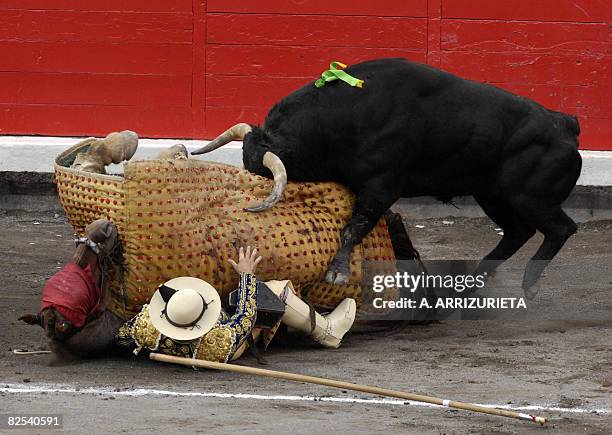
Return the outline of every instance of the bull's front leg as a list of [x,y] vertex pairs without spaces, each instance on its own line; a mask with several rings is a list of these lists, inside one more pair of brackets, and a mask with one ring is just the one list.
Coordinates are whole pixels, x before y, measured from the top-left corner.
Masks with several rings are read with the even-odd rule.
[[339,250],[334,257],[326,273],[325,280],[330,283],[335,284],[348,284],[350,275],[350,257],[353,247],[362,242],[363,238],[367,236],[390,206],[399,198],[399,194],[395,193],[395,189],[388,188],[376,182],[375,184],[360,191],[357,196],[352,216],[342,231]]

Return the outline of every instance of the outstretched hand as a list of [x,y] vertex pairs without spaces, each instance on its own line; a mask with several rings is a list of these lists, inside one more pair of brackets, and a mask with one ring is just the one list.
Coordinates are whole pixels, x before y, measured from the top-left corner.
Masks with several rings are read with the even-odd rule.
[[238,274],[243,273],[254,274],[257,266],[262,259],[258,254],[257,248],[254,248],[251,252],[251,247],[247,245],[246,254],[243,247],[240,247],[239,252],[239,256],[237,264],[232,258],[228,260]]

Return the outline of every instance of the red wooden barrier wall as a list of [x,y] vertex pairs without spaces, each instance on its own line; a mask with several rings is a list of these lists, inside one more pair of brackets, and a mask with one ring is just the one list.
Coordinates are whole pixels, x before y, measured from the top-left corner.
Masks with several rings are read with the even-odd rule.
[[97,135],[127,127],[149,137],[182,137],[209,138],[234,122],[260,122],[273,102],[319,75],[332,59],[352,63],[372,58],[400,56],[434,65],[471,79],[486,81],[534,99],[550,108],[579,115],[583,128],[582,147],[589,149],[612,149],[612,110],[609,100],[612,89],[608,74],[612,63],[612,6],[608,0],[509,0],[500,3],[487,0],[335,0],[103,0],[0,0],[0,134]]

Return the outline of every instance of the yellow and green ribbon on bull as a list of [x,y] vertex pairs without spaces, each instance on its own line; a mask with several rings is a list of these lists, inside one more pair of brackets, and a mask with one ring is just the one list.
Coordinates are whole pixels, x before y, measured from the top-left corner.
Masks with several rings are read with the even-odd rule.
[[350,75],[342,70],[348,66],[338,61],[334,61],[330,63],[330,69],[324,71],[319,79],[315,81],[315,85],[318,89],[322,87],[328,82],[334,81],[339,79],[354,87],[361,88],[363,87],[364,81]]

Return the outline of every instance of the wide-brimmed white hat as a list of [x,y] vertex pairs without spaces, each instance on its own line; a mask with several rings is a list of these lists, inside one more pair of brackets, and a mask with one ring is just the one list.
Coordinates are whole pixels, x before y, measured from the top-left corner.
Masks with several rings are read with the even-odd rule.
[[154,294],[149,304],[150,319],[154,327],[169,338],[181,341],[188,341],[198,338],[210,331],[219,319],[221,308],[221,301],[218,293],[215,288],[205,281],[194,277],[177,277],[162,284]]

